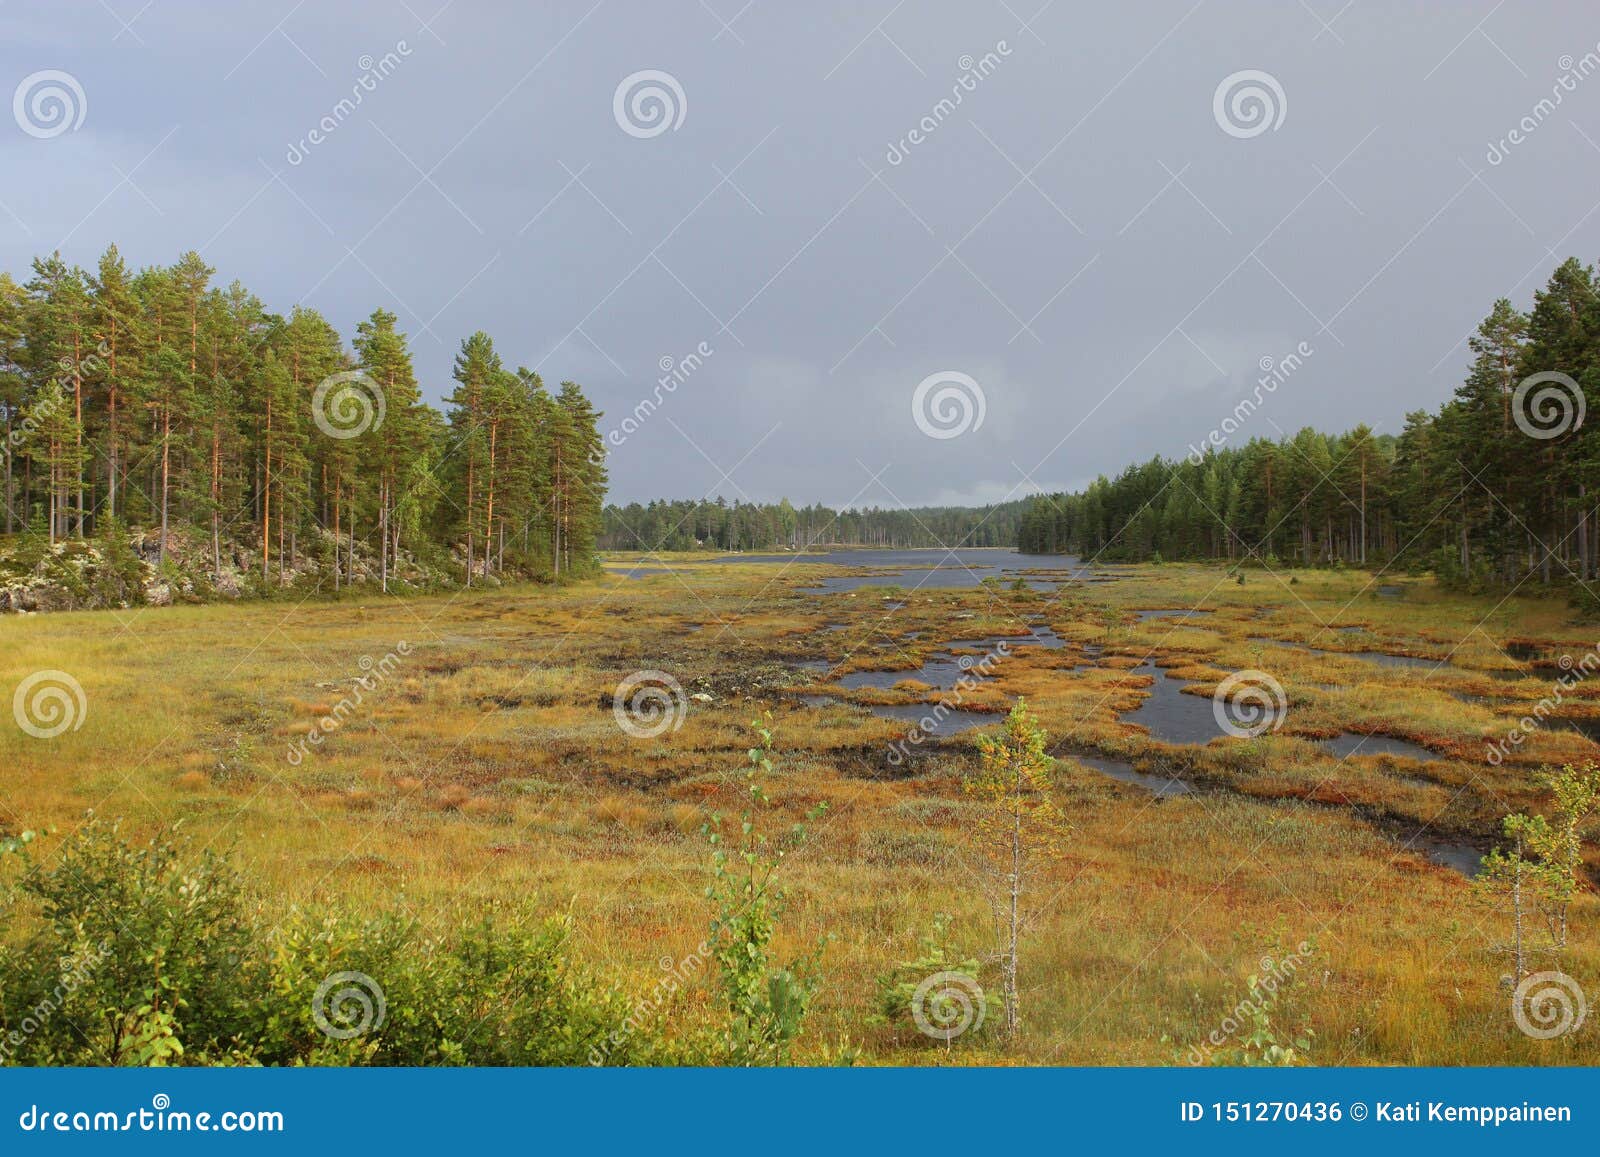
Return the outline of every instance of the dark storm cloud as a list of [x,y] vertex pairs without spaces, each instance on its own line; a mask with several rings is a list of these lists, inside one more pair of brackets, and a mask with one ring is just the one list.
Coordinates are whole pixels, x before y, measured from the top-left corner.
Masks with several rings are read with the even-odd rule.
[[[1155,453],[1181,455],[1219,426],[1265,371],[1305,343],[1312,351],[1231,437],[1369,422],[1384,431],[1448,396],[1468,359],[1462,339],[1502,293],[1525,300],[1562,255],[1593,257],[1600,232],[1600,77],[1583,71],[1600,35],[1593,6],[1574,4],[1185,3],[1108,6],[990,2],[877,4],[661,3],[216,5],[110,0],[105,4],[5,4],[4,91],[47,69],[70,74],[88,104],[82,127],[44,138],[8,124],[0,137],[0,247],[13,275],[54,246],[86,266],[113,239],[135,263],[168,261],[190,246],[281,310],[303,299],[347,333],[378,304],[400,313],[431,398],[444,395],[457,341],[478,327],[493,334],[507,361],[581,382],[608,413],[616,498],[704,494],[884,504],[987,500],[1070,485]],[[983,423],[954,438],[928,437],[910,410],[917,383],[944,370],[967,374],[983,391]],[[1263,123],[1214,96],[1224,78],[1250,69],[1269,75]],[[615,94],[624,77],[650,70],[671,108],[665,131]]]

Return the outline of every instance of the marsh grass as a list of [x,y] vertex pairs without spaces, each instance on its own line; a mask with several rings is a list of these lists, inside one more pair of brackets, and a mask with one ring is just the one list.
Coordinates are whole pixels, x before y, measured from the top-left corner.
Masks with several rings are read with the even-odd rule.
[[[735,810],[749,717],[770,708],[783,758],[769,791],[788,823],[827,803],[807,845],[783,866],[793,903],[774,950],[791,954],[832,933],[812,1020],[797,1056],[849,1035],[872,1063],[1170,1063],[1222,1022],[1262,957],[1317,943],[1282,1004],[1284,1023],[1314,1030],[1314,1063],[1600,1063],[1600,1032],[1535,1042],[1516,1031],[1489,944],[1503,933],[1460,878],[1395,836],[1420,829],[1489,847],[1503,814],[1540,807],[1537,766],[1600,754],[1582,735],[1545,726],[1494,767],[1483,751],[1548,691],[1556,672],[1511,659],[1502,647],[1514,637],[1581,654],[1594,644],[1558,604],[1514,596],[1501,604],[1409,583],[1405,599],[1378,599],[1361,572],[1301,572],[1293,585],[1254,572],[1244,588],[1218,567],[1119,568],[1117,581],[1044,593],[907,587],[897,611],[873,587],[831,596],[800,593],[837,569],[799,559],[784,567],[672,557],[681,574],[356,603],[250,604],[0,619],[0,690],[43,667],[71,671],[89,700],[85,725],[46,742],[0,727],[0,827],[45,830],[44,854],[91,809],[145,833],[178,823],[203,845],[230,847],[249,885],[269,908],[320,903],[407,909],[433,920],[508,896],[537,896],[573,918],[572,951],[625,988],[651,984],[660,958],[688,953],[706,933],[704,815]],[[917,952],[916,935],[947,912],[954,951],[988,961],[995,943],[988,911],[964,862],[972,831],[961,782],[974,765],[971,733],[930,743],[893,775],[883,756],[906,725],[871,714],[872,703],[936,703],[942,693],[906,679],[893,690],[836,690],[830,676],[853,669],[912,671],[953,639],[1024,633],[1034,615],[1067,643],[1064,648],[1019,647],[960,706],[997,713],[1024,695],[1057,749],[1094,750],[1195,782],[1199,792],[1163,800],[1063,762],[1060,803],[1076,834],[1067,855],[1049,869],[1021,983],[1026,1022],[1014,1052],[986,1038],[938,1049],[868,1025],[878,975]],[[1255,666],[1283,683],[1290,707],[1281,729],[1257,739],[1174,748],[1120,719],[1148,695],[1147,656],[1206,696],[1226,673]],[[645,666],[673,673],[693,699],[679,729],[642,741],[620,731],[606,699],[623,677]],[[404,640],[411,654],[297,765],[286,755],[347,693],[363,667]],[[1600,1000],[1600,910],[1591,889],[1579,896],[1565,968]],[[1332,757],[1319,742],[1347,730],[1409,738],[1441,757],[1425,764],[1389,756]],[[1305,647],[1451,658],[1436,670],[1390,668]],[[1198,606],[1215,612],[1201,620],[1135,620],[1136,609]],[[710,1016],[706,993],[696,990],[673,1015]],[[1567,699],[1600,707],[1600,687],[1577,686]],[[796,690],[827,692],[832,702],[806,707]],[[1483,674],[1512,667],[1529,673],[1514,683]],[[829,672],[797,671],[799,659],[827,660]]]

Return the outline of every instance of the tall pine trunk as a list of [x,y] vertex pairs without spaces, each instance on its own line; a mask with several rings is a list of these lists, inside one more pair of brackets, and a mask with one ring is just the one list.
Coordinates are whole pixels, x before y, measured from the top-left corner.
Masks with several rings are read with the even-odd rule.
[[264,585],[269,579],[269,569],[271,522],[272,447],[273,417],[270,397],[266,405],[264,481],[262,499],[262,579]]
[[164,565],[167,555],[169,519],[170,471],[170,438],[171,428],[169,403],[162,405],[163,421],[160,492],[161,498],[160,542],[158,557],[158,565]]

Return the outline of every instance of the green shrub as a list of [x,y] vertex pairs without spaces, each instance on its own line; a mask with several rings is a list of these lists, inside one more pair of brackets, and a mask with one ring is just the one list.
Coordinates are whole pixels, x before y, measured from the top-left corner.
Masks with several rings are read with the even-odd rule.
[[[871,1022],[899,1029],[919,1030],[916,1002],[922,1001],[921,1019],[934,1029],[949,1034],[948,1039],[918,1031],[919,1038],[949,1045],[959,1034],[976,1036],[991,1013],[999,1012],[1002,1003],[998,995],[984,992],[979,982],[979,962],[974,958],[960,958],[951,946],[949,934],[950,916],[945,913],[935,913],[931,930],[919,939],[919,957],[899,963],[877,977],[876,1012]],[[950,1002],[959,1000],[970,1002],[965,1008]],[[939,978],[933,987],[927,985],[932,978]]]
[[[820,960],[826,941],[819,941],[812,950],[780,965],[770,951],[788,897],[775,878],[785,856],[805,842],[807,825],[798,822],[776,838],[768,836],[761,818],[773,806],[762,781],[773,773],[773,740],[769,715],[751,724],[759,745],[748,750],[743,785],[747,803],[736,830],[715,812],[704,829],[712,848],[712,880],[705,893],[713,908],[708,941],[728,1017],[717,1046],[719,1063],[738,1065],[785,1065],[821,984]],[[808,813],[808,821],[821,816],[825,803]]]
[[144,566],[131,544],[126,527],[115,517],[107,517],[101,524],[97,545],[100,561],[89,577],[89,592],[92,605],[99,606],[140,605],[144,603]]
[[184,1038],[197,1043],[229,1039],[236,1028],[239,985],[235,972],[249,945],[250,933],[239,880],[218,854],[207,851],[188,865],[179,865],[177,845],[162,839],[136,849],[122,840],[117,829],[92,820],[62,846],[52,865],[35,865],[24,850],[22,878],[0,896],[0,923],[8,929],[27,928],[19,944],[7,939],[0,962],[0,1035],[10,1047],[7,1059],[27,1064],[119,1065],[158,1062],[182,1055]]
[[208,850],[192,856],[185,843],[165,834],[135,848],[115,827],[90,819],[49,864],[33,862],[27,834],[0,842],[0,855],[19,870],[0,882],[0,1063],[42,1065],[266,1064],[271,1065],[550,1065],[649,1063],[674,1059],[659,1038],[633,1028],[625,997],[572,964],[570,917],[540,917],[520,905],[492,903],[437,933],[423,933],[412,918],[391,911],[358,918],[340,910],[293,910],[271,921],[223,856]]

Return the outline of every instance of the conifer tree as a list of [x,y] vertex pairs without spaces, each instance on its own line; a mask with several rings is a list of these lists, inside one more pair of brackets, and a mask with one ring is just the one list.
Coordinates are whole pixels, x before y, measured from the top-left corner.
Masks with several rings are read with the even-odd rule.
[[391,564],[400,547],[400,525],[396,512],[408,462],[423,450],[419,390],[405,338],[396,328],[398,318],[390,311],[379,309],[358,326],[354,344],[359,366],[383,393],[385,416],[383,422],[365,439],[370,445],[369,463],[375,467],[377,482],[376,504],[382,590],[387,591]]
[[[452,407],[449,415],[452,465],[459,482],[457,508],[464,534],[466,554],[465,584],[470,587],[477,556],[478,528],[485,527],[492,508],[493,488],[489,417],[494,397],[501,386],[502,364],[489,336],[480,330],[463,341],[455,362],[454,377],[458,385],[447,400]],[[488,542],[482,542],[482,553],[487,554]]]

